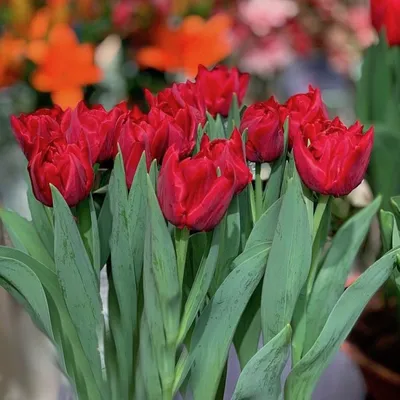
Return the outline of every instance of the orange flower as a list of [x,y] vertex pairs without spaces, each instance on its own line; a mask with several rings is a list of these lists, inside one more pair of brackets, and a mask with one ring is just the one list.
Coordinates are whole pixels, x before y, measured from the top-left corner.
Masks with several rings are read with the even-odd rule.
[[139,65],[143,68],[154,68],[163,71],[178,73],[183,73],[188,77],[195,77],[199,64],[209,67],[217,63],[227,57],[232,52],[232,46],[229,35],[232,24],[232,19],[228,15],[222,14],[218,14],[206,21],[198,16],[190,16],[185,18],[180,26],[175,29],[167,25],[162,25],[156,29],[153,40],[154,45],[139,50],[136,57]]
[[80,44],[73,30],[68,25],[60,24],[55,26],[50,32],[49,38],[47,43],[36,42],[36,52],[32,50],[30,55],[38,66],[37,70],[32,75],[32,84],[38,90],[44,92],[51,92],[53,102],[64,108],[69,107],[74,107],[83,97],[83,91],[82,86],[99,82],[101,79],[101,73],[98,67],[95,66],[93,60],[94,50],[92,46],[88,44]]
[[7,33],[0,37],[0,87],[2,87],[10,85],[19,79],[23,64],[25,47],[25,41],[21,39],[18,39]]

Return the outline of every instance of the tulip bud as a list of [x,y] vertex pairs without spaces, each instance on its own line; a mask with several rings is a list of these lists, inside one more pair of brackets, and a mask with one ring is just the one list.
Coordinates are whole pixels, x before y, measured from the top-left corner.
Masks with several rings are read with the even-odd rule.
[[220,169],[221,175],[219,176],[214,162],[206,157],[187,158],[182,161],[179,160],[179,153],[174,147],[170,147],[165,155],[158,180],[157,193],[161,209],[166,219],[179,228],[186,227],[190,230],[203,231],[210,231],[221,221],[229,206],[235,191],[235,173],[229,164]]
[[284,144],[283,125],[279,112],[280,106],[272,96],[268,101],[254,104],[248,107],[244,113],[241,123],[240,129],[243,133],[244,129],[248,129],[246,145],[246,156],[249,161],[261,163],[267,162],[271,162],[279,158],[283,151]]
[[244,157],[242,139],[238,130],[235,128],[230,139],[217,139],[210,142],[210,141],[207,135],[203,135],[200,148],[200,152],[193,158],[197,159],[202,158],[207,158],[213,161],[215,166],[220,169],[223,175],[226,168],[233,169],[235,176],[235,193],[238,194],[252,181],[252,173],[248,167]]
[[323,195],[343,196],[348,194],[361,183],[367,169],[373,145],[373,127],[363,134],[363,126],[358,122],[348,128],[337,118],[332,121],[328,120],[321,120],[307,124],[301,130],[302,135],[296,135],[294,146],[294,157],[298,173],[307,187]]
[[392,46],[400,45],[400,29],[399,25],[398,20],[400,16],[400,4],[398,0],[371,0],[371,20],[373,25],[377,32],[379,32],[384,28],[389,45]]
[[[148,171],[153,159],[150,148],[151,148],[151,141],[154,136],[154,129],[144,120],[136,120],[130,115],[125,115],[118,120],[116,130],[118,137],[118,142],[122,155],[124,163],[126,178],[126,182],[129,189],[131,187],[136,170],[143,152],[146,154],[146,160]],[[118,150],[116,148],[115,155]]]
[[44,143],[50,140],[54,137],[61,135],[59,123],[63,113],[60,107],[56,106],[51,109],[41,109],[31,114],[21,114],[19,117],[11,116],[11,125],[15,136],[23,152],[28,160],[32,157],[36,147],[42,146],[38,143]]
[[250,76],[246,73],[240,73],[235,67],[230,70],[224,66],[218,66],[209,72],[204,66],[200,65],[196,79],[196,84],[198,87],[199,93],[204,97],[207,110],[214,118],[217,114],[221,114],[224,118],[228,116],[234,93],[237,95],[239,105],[241,105],[247,90]]
[[300,129],[303,125],[320,119],[324,119],[328,118],[326,107],[322,100],[321,94],[319,89],[315,89],[310,86],[308,93],[298,94],[291,97],[280,110],[281,118],[285,118],[289,115],[289,148],[292,149],[295,138],[299,133]]
[[53,205],[50,184],[54,185],[59,191],[69,206],[71,207],[75,206],[89,195],[94,181],[94,173],[92,167],[88,145],[86,139],[81,135],[77,143],[70,144],[62,137],[57,138],[48,143],[46,147],[40,150],[33,156],[28,165],[28,170],[31,178],[33,191],[37,199],[45,205],[50,207]]

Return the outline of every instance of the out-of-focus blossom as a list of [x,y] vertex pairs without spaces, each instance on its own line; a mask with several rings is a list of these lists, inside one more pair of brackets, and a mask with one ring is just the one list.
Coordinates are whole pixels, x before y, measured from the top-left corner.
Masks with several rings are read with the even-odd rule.
[[94,64],[93,60],[94,52],[93,46],[89,44],[80,44],[73,30],[67,25],[60,24],[55,26],[50,33],[48,42],[46,47],[43,51],[35,60],[37,67],[31,78],[33,86],[38,90],[44,92],[50,92],[54,103],[59,105],[63,108],[70,107],[74,107],[83,97],[83,86],[96,83],[101,80],[101,72]]
[[247,24],[256,35],[261,37],[266,35],[274,28],[283,26],[289,19],[294,17],[298,12],[298,7],[296,2],[291,0],[244,0],[239,3],[238,9],[239,17],[246,24]]
[[349,8],[346,14],[347,18],[348,25],[352,28],[360,45],[365,48],[369,47],[374,41],[376,37],[371,22],[369,13],[367,7],[357,6]]
[[25,44],[24,40],[16,38],[9,34],[4,34],[0,39],[0,88],[6,86],[10,85],[19,79],[22,71],[25,48]]
[[179,26],[175,27],[164,23],[155,29],[153,39],[153,46],[143,48],[138,51],[136,58],[139,65],[143,68],[154,68],[163,71],[175,73],[181,73],[190,78],[196,75],[199,64],[209,67],[227,57],[232,52],[232,44],[230,38],[232,19],[227,15],[223,14],[219,14],[212,17],[207,21],[198,16],[190,16],[185,18]]
[[267,76],[272,74],[277,71],[282,69],[292,62],[295,56],[295,54],[289,42],[286,37],[275,35],[263,40],[249,48],[244,53],[239,63],[240,68],[245,71],[262,76]]

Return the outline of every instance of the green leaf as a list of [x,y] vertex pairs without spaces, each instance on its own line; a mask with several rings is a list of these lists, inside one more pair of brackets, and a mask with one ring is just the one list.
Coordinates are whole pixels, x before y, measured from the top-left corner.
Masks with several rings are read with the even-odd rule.
[[334,237],[331,246],[314,283],[307,307],[307,332],[304,347],[305,352],[309,350],[319,335],[331,311],[342,293],[353,262],[365,238],[370,226],[372,219],[379,209],[381,202],[381,197],[378,197],[373,203],[356,214],[341,227]]
[[110,255],[110,238],[112,230],[112,220],[111,207],[110,194],[108,191],[103,202],[98,219],[98,225],[100,245],[100,264],[102,268],[105,265]]
[[[140,365],[140,377],[143,383],[144,388],[147,395],[146,399],[162,399],[162,390],[160,384],[160,379],[157,367],[156,358],[151,341],[151,335],[145,314],[143,314],[141,322],[140,337],[141,338],[139,351]],[[139,399],[144,397],[134,397]]]
[[102,265],[100,265],[100,242],[98,222],[93,200],[91,193],[88,198],[79,203],[77,207],[78,227],[84,244],[93,266],[95,273],[99,279],[100,272]]
[[279,198],[281,193],[282,183],[284,176],[285,169],[288,145],[288,132],[289,120],[287,119],[284,125],[284,147],[283,152],[279,159],[272,163],[271,168],[271,174],[269,179],[266,185],[264,193],[263,206],[264,210],[266,210]]
[[[93,377],[91,367],[83,351],[81,343],[66,306],[56,274],[51,270],[39,262],[28,255],[18,250],[0,246],[0,257],[14,259],[28,266],[36,275],[39,279],[45,291],[49,306],[54,334],[61,355],[64,354],[67,372],[72,379],[74,376],[73,371],[79,370],[79,373],[86,377]],[[91,388],[91,382],[84,382],[84,389],[80,388],[80,393],[85,393],[87,384],[91,393],[95,393],[96,387]],[[56,339],[56,331],[58,331],[61,337],[61,341]]]
[[211,399],[215,396],[237,325],[245,308],[261,279],[264,272],[269,251],[269,247],[276,224],[278,214],[274,205],[258,221],[254,229],[255,233],[250,236],[245,251],[234,260],[232,271],[224,281],[200,316],[195,326],[190,351],[189,363],[193,363],[190,380],[190,385],[194,394],[194,399]]
[[48,267],[54,270],[55,269],[54,262],[40,238],[32,222],[29,221],[12,211],[0,209],[0,216],[9,235],[14,247],[30,255]]
[[145,243],[144,283],[144,304],[152,342],[155,350],[163,391],[167,393],[172,393],[172,387],[174,379],[176,342],[179,329],[181,306],[181,289],[178,274],[176,257],[172,239],[160,208],[149,177],[148,178],[148,214],[147,235]]
[[194,399],[213,399],[216,393],[236,327],[245,308],[251,296],[261,279],[263,274],[269,250],[265,243],[254,247],[240,255],[234,262],[234,268],[219,288],[216,293],[197,321],[192,338],[191,355],[194,360],[190,380],[190,385],[193,391]]
[[239,377],[232,400],[244,400],[248,399],[269,400],[277,400],[281,394],[282,390],[281,379],[281,375],[285,366],[288,357],[290,345],[291,331],[290,325],[287,325],[280,333],[271,340],[261,349],[257,353],[249,362],[243,370]]
[[383,250],[385,253],[392,249],[393,245],[392,242],[394,226],[394,217],[393,213],[384,210],[380,210],[379,216],[380,228],[381,237]]
[[128,195],[125,176],[124,166],[121,154],[119,153],[114,162],[114,167],[109,186],[109,190],[111,201],[111,211],[113,219],[112,226],[112,231],[110,240],[111,258],[112,266],[110,272],[112,279],[112,284],[115,291],[111,292],[110,295],[115,295],[118,305],[118,313],[110,318],[110,328],[114,338],[117,354],[118,366],[120,374],[120,395],[125,398],[129,396],[129,390],[131,383],[134,362],[133,357],[133,338],[137,322],[137,287],[133,253],[131,246],[131,234],[130,224],[134,222],[129,220],[128,201]]
[[44,330],[48,337],[53,340],[53,334],[47,300],[41,282],[32,270],[25,264],[15,259],[3,257],[0,257],[0,277],[8,282],[19,292],[31,309],[40,328]]
[[103,380],[101,368],[100,355],[98,349],[99,342],[102,338],[102,331],[103,325],[100,298],[98,284],[90,261],[79,233],[78,228],[67,204],[56,188],[51,186],[54,205],[55,227],[55,251],[56,271],[66,305],[77,332],[85,354],[91,366],[98,390],[101,394],[101,398],[107,398],[107,393]]
[[306,281],[311,262],[312,237],[307,210],[303,196],[300,182],[297,175],[290,180],[287,191],[284,196],[274,237],[264,279],[261,306],[261,317],[264,340],[265,344],[280,332],[286,325],[290,324],[298,297]]
[[232,264],[232,261],[238,256],[240,248],[240,213],[238,196],[235,196],[232,201],[225,217],[225,230],[223,238],[220,242],[221,249],[219,252],[219,258],[217,262],[217,266],[214,278],[211,284],[211,292],[213,295],[229,273],[229,269]]
[[246,243],[251,232],[253,225],[253,220],[250,203],[249,194],[249,185],[238,195],[239,199],[240,215],[241,239],[241,251],[245,248]]
[[134,178],[132,186],[129,193],[128,202],[128,213],[127,211],[128,227],[130,228],[131,246],[133,255],[135,270],[136,282],[140,282],[142,273],[143,263],[144,242],[145,236],[147,216],[147,174],[145,153],[143,154],[137,168]]
[[228,136],[230,136],[232,132],[235,127],[239,130],[240,124],[240,119],[241,121],[240,114],[239,105],[237,95],[235,92],[232,97],[232,100],[229,112],[227,119],[227,127],[226,131]]
[[196,316],[201,306],[204,301],[211,283],[217,264],[221,241],[223,241],[225,232],[225,224],[223,220],[215,229],[213,233],[213,237],[210,250],[208,256],[203,260],[197,273],[192,287],[185,305],[180,327],[178,338],[178,344],[182,343]]
[[330,314],[318,338],[310,349],[293,369],[289,375],[285,385],[285,398],[293,400],[301,400],[311,398],[313,390],[321,375],[339,349],[341,345],[358,319],[362,311],[373,295],[389,277],[392,273],[397,256],[399,252],[399,248],[388,253],[375,263],[365,272],[347,289],[342,294]]
[[32,189],[30,182],[29,181],[27,195],[29,207],[32,219],[32,223],[34,226],[36,231],[48,253],[51,258],[54,259],[54,237],[53,226],[52,221],[50,217],[51,213],[51,209],[47,208],[35,198]]
[[157,160],[153,160],[153,161],[150,168],[149,174],[151,183],[153,187],[155,192],[157,191],[157,184],[159,172],[158,167]]

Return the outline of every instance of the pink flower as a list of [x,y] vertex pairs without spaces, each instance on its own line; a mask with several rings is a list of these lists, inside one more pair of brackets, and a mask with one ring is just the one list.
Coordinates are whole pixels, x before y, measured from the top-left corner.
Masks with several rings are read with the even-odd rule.
[[288,19],[292,18],[298,14],[298,7],[295,1],[289,0],[246,0],[239,3],[238,9],[239,17],[245,24],[249,26],[256,35],[261,37],[266,35],[274,28],[281,27],[286,23]]

